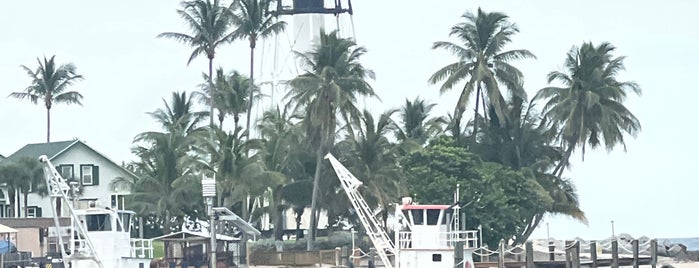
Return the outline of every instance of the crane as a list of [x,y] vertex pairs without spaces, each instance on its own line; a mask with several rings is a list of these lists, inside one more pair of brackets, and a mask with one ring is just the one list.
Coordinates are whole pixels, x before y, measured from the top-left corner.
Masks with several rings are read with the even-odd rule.
[[[71,189],[64,178],[60,174],[55,167],[50,161],[47,156],[43,155],[38,158],[42,165],[51,203],[55,204],[56,200],[60,200],[67,205],[71,218],[71,235],[78,238],[77,242],[77,249],[75,243],[70,244],[71,251],[66,253],[63,240],[63,236],[60,232],[60,228],[59,215],[57,214],[56,207],[52,205],[52,209],[54,222],[62,256],[64,263],[70,263],[70,260],[77,259],[90,259],[97,263],[99,268],[104,268],[84,225],[80,223],[80,219],[75,210],[67,193]],[[79,243],[81,239],[83,243]]]
[[364,228],[371,240],[375,248],[385,267],[390,268],[394,268],[388,257],[388,253],[395,254],[395,248],[394,243],[390,240],[388,235],[378,223],[373,212],[357,189],[364,184],[359,180],[340,163],[332,154],[328,153],[324,158],[329,160],[340,181],[342,186],[358,216]]

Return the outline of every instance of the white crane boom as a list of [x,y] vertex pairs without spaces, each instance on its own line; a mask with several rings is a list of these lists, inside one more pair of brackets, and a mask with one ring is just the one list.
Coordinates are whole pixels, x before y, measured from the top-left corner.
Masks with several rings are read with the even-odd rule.
[[[102,262],[101,262],[93,244],[84,226],[80,223],[80,219],[76,213],[67,192],[71,189],[64,179],[60,174],[55,167],[50,161],[47,156],[43,155],[38,158],[42,164],[46,183],[51,201],[54,221],[60,249],[64,263],[69,263],[71,259],[92,259],[97,263],[98,267],[103,268]],[[77,248],[75,244],[71,243],[70,248],[73,249],[70,253],[67,253],[64,246],[63,237],[60,231],[60,223],[56,208],[53,204],[59,199],[67,205],[71,218],[72,225],[71,230],[71,236],[76,236],[85,243],[78,243]]]
[[395,246],[374,216],[373,212],[358,191],[358,187],[363,183],[359,180],[350,172],[331,154],[328,154],[324,157],[329,160],[340,181],[342,186],[358,216],[364,228],[371,240],[375,248],[385,267],[390,268],[394,268],[388,257],[387,253],[395,254]]

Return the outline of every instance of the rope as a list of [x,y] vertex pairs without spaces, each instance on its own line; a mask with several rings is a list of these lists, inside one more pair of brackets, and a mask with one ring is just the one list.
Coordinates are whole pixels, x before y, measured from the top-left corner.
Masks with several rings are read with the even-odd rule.
[[[489,256],[499,253],[497,251],[493,251],[488,249],[484,247],[480,247],[482,248],[478,248],[472,253],[482,257]],[[481,253],[477,252],[480,250],[481,251],[485,251],[488,253]]]
[[[519,246],[517,246],[505,251],[505,253],[507,253],[515,255],[520,255],[525,253],[526,251],[521,245]],[[513,252],[517,249],[519,249],[519,251],[517,252]]]
[[580,242],[576,240],[569,244],[566,244],[565,247],[566,250],[570,249],[577,245]]

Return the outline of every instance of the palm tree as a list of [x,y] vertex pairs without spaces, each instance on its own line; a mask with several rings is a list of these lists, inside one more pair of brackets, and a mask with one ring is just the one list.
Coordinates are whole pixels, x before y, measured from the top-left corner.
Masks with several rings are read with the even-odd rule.
[[41,99],[46,107],[47,123],[47,143],[50,142],[50,111],[54,104],[64,103],[67,104],[75,104],[82,105],[81,101],[83,97],[79,92],[73,91],[67,91],[74,83],[83,79],[83,76],[76,73],[76,68],[74,64],[70,63],[57,66],[54,60],[56,56],[52,56],[48,61],[45,56],[43,61],[37,58],[38,66],[34,71],[25,65],[20,65],[32,79],[32,84],[25,89],[24,92],[12,92],[9,96],[22,100],[27,99],[36,105]]
[[[241,0],[235,5],[231,5],[234,12],[233,23],[238,27],[233,34],[234,38],[244,38],[248,39],[250,48],[250,63],[249,100],[253,100],[254,74],[254,51],[258,40],[266,38],[284,31],[287,22],[275,20],[276,18],[270,11],[270,6],[273,0]],[[246,125],[246,131],[250,132],[251,116],[253,102],[249,101],[248,106]]]
[[201,159],[192,152],[198,138],[205,130],[199,126],[209,113],[193,111],[193,105],[192,96],[188,96],[185,92],[181,93],[173,92],[171,104],[164,101],[165,109],[159,109],[149,114],[159,123],[165,131],[161,132],[152,131],[140,133],[135,137],[134,142],[143,144],[135,147],[132,151],[140,159],[132,164],[139,179],[134,181],[127,181],[123,178],[119,181],[130,185],[133,192],[130,198],[132,198],[131,206],[141,215],[155,215],[159,221],[163,233],[169,233],[185,215],[199,211],[203,211],[198,202],[192,201],[202,197],[198,191],[190,190],[197,187],[200,178],[196,172],[201,168]]
[[401,197],[405,192],[404,188],[399,183],[403,175],[398,163],[399,153],[399,146],[390,142],[386,135],[396,130],[397,125],[390,117],[398,110],[390,110],[381,114],[376,121],[369,111],[365,110],[360,120],[354,123],[358,131],[358,135],[349,135],[344,142],[348,144],[347,155],[346,159],[350,169],[360,179],[365,183],[364,196],[367,200],[368,204],[382,210],[383,221],[385,226],[388,215],[389,206]]
[[499,84],[505,85],[511,96],[524,97],[526,94],[522,87],[523,76],[519,70],[509,63],[514,60],[536,57],[527,50],[515,50],[503,51],[504,47],[511,42],[512,36],[519,31],[518,27],[507,20],[509,16],[499,12],[484,12],[479,8],[477,14],[468,12],[461,16],[465,20],[453,26],[450,32],[450,36],[457,36],[462,45],[446,41],[441,41],[433,43],[433,49],[446,49],[458,57],[458,61],[441,68],[429,78],[429,82],[433,84],[443,81],[440,89],[442,93],[451,89],[463,80],[467,81],[463,88],[455,108],[453,116],[460,119],[475,89],[476,106],[474,110],[474,139],[478,130],[479,107],[483,106],[483,113],[485,118],[485,107],[491,105],[495,107],[495,113],[503,119],[505,115],[504,99]]
[[323,157],[334,144],[338,122],[338,117],[348,124],[361,115],[355,104],[358,96],[376,96],[373,89],[366,80],[373,77],[373,72],[364,68],[359,61],[360,57],[365,54],[366,48],[358,47],[353,40],[339,37],[336,30],[328,34],[321,30],[319,38],[319,43],[315,44],[312,50],[304,54],[296,53],[306,68],[306,73],[298,76],[290,81],[291,89],[287,96],[290,100],[290,104],[295,104],[295,111],[305,110],[304,124],[307,130],[307,139],[317,146],[316,151],[316,160],[311,207],[311,220],[307,248],[312,251],[317,222],[316,213],[318,206],[319,183]]
[[[214,82],[210,85],[208,75],[203,74],[205,82],[199,86],[203,91],[195,93],[203,103],[207,104],[211,102],[209,96],[213,96],[218,113],[219,128],[223,128],[223,121],[227,115],[233,115],[235,129],[239,125],[240,114],[246,112],[248,105],[248,101],[249,79],[245,76],[234,70],[229,74],[224,74],[223,68],[218,68],[215,75]],[[254,87],[255,92],[259,92],[259,88]],[[209,90],[212,84],[214,90]]]
[[400,119],[400,124],[397,129],[396,134],[398,140],[403,141],[410,139],[416,141],[422,145],[430,138],[442,131],[442,126],[446,123],[445,119],[441,117],[429,118],[431,110],[437,105],[434,103],[430,103],[423,99],[417,97],[412,101],[406,99],[405,104],[400,109],[399,115]]
[[629,134],[635,137],[641,128],[640,121],[622,104],[629,91],[641,95],[641,89],[636,83],[627,81],[618,81],[616,75],[624,69],[623,61],[625,57],[613,57],[611,53],[616,48],[608,43],[602,43],[596,47],[591,43],[586,42],[579,48],[575,47],[568,52],[565,64],[566,72],[554,71],[548,74],[548,82],[558,81],[562,83],[564,87],[547,87],[540,90],[535,98],[547,101],[543,108],[545,114],[558,129],[561,144],[566,150],[562,159],[556,167],[553,173],[560,177],[564,168],[568,164],[570,156],[576,147],[581,147],[583,160],[587,144],[593,149],[602,144],[609,150],[620,144],[626,149],[624,138],[624,133]]
[[[182,9],[176,11],[191,30],[191,35],[182,33],[172,32],[165,32],[158,35],[157,38],[169,38],[189,45],[194,48],[187,63],[188,65],[197,57],[203,54],[209,59],[208,70],[209,83],[212,84],[213,62],[215,55],[216,49],[222,45],[232,40],[232,34],[229,30],[232,22],[232,14],[229,9],[220,5],[219,0],[194,0],[181,2]],[[210,116],[211,138],[213,141],[214,115],[214,109],[215,103],[209,103],[210,109]]]

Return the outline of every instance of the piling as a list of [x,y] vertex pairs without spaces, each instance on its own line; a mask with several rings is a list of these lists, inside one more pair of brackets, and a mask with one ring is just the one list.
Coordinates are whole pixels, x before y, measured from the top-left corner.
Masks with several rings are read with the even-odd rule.
[[454,268],[465,267],[463,266],[464,256],[464,241],[456,241],[454,247]]
[[597,242],[593,240],[593,241],[590,242],[590,246],[591,264],[591,268],[596,268],[598,267],[597,254]]
[[533,242],[531,241],[527,241],[525,245],[526,257],[526,268],[535,268],[534,263],[534,257]]
[[504,239],[501,239],[499,244],[498,257],[498,267],[501,268],[505,268],[505,243]]
[[611,268],[619,268],[619,263],[618,246],[618,242],[615,238],[611,243],[612,243],[612,259]]
[[652,239],[650,245],[651,263],[650,262],[651,268],[656,268],[657,264],[657,254],[658,246],[657,239]]
[[633,261],[633,265],[632,263],[633,268],[639,268],[639,240],[635,239],[632,242],[632,247]]

